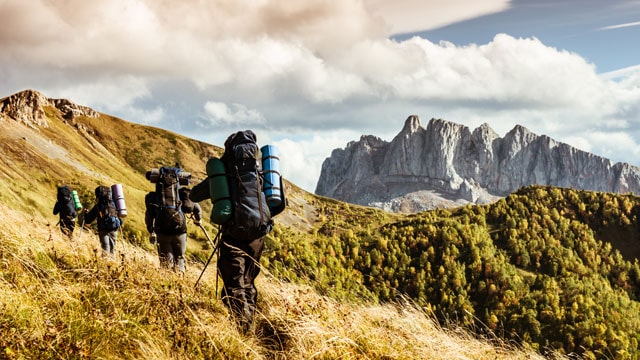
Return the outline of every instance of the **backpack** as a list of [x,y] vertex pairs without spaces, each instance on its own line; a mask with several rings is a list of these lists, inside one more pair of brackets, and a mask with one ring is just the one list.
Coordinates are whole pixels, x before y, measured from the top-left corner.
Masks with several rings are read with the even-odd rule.
[[242,241],[252,241],[268,234],[273,228],[273,222],[263,189],[263,181],[261,173],[261,158],[256,140],[256,136],[250,129],[231,134],[224,143],[225,151],[221,159],[224,164],[228,179],[229,190],[232,204],[232,214],[228,222],[223,225],[223,233],[235,239]]
[[121,226],[121,222],[117,215],[118,213],[114,202],[112,198],[111,188],[107,186],[99,186],[95,189],[95,193],[97,201],[97,208],[98,212],[97,219],[98,229],[103,230],[112,231],[116,230]]
[[74,204],[71,191],[68,185],[64,185],[57,188],[57,203],[54,207],[54,214],[60,213],[61,218],[74,219],[77,215]]
[[180,185],[185,183],[188,184],[188,177],[185,177],[181,169],[176,167],[160,167],[156,184],[155,199],[152,201],[158,206],[157,215],[155,219],[155,228],[161,233],[171,235],[180,234],[186,232],[186,218],[181,208],[182,202],[179,195]]

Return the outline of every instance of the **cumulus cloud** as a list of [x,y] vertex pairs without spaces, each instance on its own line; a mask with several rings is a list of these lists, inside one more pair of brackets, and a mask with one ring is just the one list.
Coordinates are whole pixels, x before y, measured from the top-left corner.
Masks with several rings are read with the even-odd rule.
[[[95,2],[76,0],[53,2],[41,0],[5,0],[0,3],[0,96],[25,88],[41,90],[49,97],[62,97],[132,121],[151,124],[221,145],[224,134],[252,127],[264,138],[284,148],[283,165],[291,180],[313,192],[323,159],[336,147],[343,147],[363,134],[373,134],[389,140],[400,130],[408,114],[420,114],[425,125],[430,117],[442,118],[474,127],[486,122],[501,135],[517,124],[583,148],[606,151],[612,158],[638,164],[637,155],[624,151],[640,142],[640,135],[632,130],[640,126],[640,77],[635,69],[598,76],[594,66],[578,54],[547,46],[537,39],[498,34],[488,43],[459,46],[446,42],[436,43],[417,37],[398,42],[389,38],[393,33],[436,27],[475,16],[503,11],[511,5],[507,0],[476,1],[456,0],[456,12],[436,1],[325,0],[193,1],[116,0]],[[605,146],[609,139],[625,146]],[[420,14],[420,20],[407,15]]]
[[267,137],[264,141],[276,145],[280,152],[281,156],[281,173],[289,180],[293,180],[296,185],[313,192],[317,184],[317,180],[321,171],[321,164],[329,154],[326,154],[326,149],[344,148],[345,144],[343,139],[350,138],[361,135],[353,132],[327,132],[329,133],[311,134],[298,134],[298,139],[284,139],[273,141]]
[[256,110],[250,109],[241,104],[232,104],[228,107],[225,103],[209,101],[204,106],[204,110],[211,125],[218,125],[222,124],[227,125],[253,126],[265,123],[264,117]]

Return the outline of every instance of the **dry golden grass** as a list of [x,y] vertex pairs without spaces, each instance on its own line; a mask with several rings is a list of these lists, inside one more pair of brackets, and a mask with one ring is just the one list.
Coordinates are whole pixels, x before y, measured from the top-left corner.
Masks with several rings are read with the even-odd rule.
[[532,351],[517,350],[495,339],[481,340],[463,330],[442,328],[433,321],[432,317],[409,303],[380,305],[343,303],[317,294],[311,287],[285,283],[272,277],[264,270],[257,283],[260,293],[256,334],[242,336],[227,318],[226,310],[216,296],[215,264],[210,265],[196,290],[193,285],[203,269],[201,265],[190,263],[185,277],[158,268],[156,255],[122,240],[118,245],[119,255],[116,261],[102,259],[96,235],[85,231],[80,238],[77,228],[74,241],[65,239],[53,224],[0,204],[3,220],[0,224],[0,305],[3,315],[0,319],[0,358],[17,359],[45,358],[58,359],[200,359],[204,358],[239,359],[542,359]]

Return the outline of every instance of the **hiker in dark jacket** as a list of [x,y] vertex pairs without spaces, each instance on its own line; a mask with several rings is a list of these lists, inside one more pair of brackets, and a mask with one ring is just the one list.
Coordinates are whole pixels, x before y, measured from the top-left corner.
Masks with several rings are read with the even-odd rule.
[[69,186],[65,185],[58,187],[57,200],[53,209],[53,215],[59,215],[59,225],[62,233],[70,238],[71,238],[75,227],[77,213],[74,206]]
[[91,224],[95,219],[97,223],[98,235],[102,250],[104,255],[110,257],[115,258],[115,250],[118,237],[118,229],[123,225],[123,220],[117,216],[117,211],[111,195],[111,188],[107,186],[99,186],[95,189],[96,199],[96,203],[91,210],[85,213],[84,218],[85,224]]
[[187,229],[185,213],[192,214],[192,218],[196,226],[200,225],[202,211],[200,205],[194,202],[189,199],[189,193],[190,189],[181,187],[179,191],[179,196],[182,203],[180,207],[181,212],[175,214],[184,218],[184,225],[177,230],[171,227],[167,227],[162,221],[163,217],[159,216],[160,212],[159,200],[156,192],[149,192],[145,198],[146,209],[145,216],[145,223],[150,236],[150,242],[157,245],[159,259],[161,267],[170,268],[174,271],[185,272],[185,257],[187,237]]
[[[248,333],[253,332],[258,293],[254,282],[260,272],[260,260],[264,245],[265,236],[250,237],[250,240],[239,239],[244,234],[236,235],[238,231],[244,228],[229,221],[221,226],[221,239],[218,247],[219,255],[217,264],[218,270],[224,284],[222,298],[224,305],[229,309],[231,317],[238,325],[241,332]],[[244,143],[255,143],[256,139],[255,135],[251,130],[232,134],[225,142],[225,153],[222,158],[223,162],[232,160],[225,160],[231,157],[233,143],[239,140]],[[210,192],[209,177],[193,187],[190,195],[191,201],[198,202],[212,198]],[[269,209],[270,216],[275,216],[285,209],[285,200],[279,208]],[[227,177],[232,178],[235,171],[231,170],[233,165],[225,163]],[[236,208],[232,211],[243,211]],[[257,199],[256,204],[261,200]],[[240,140],[242,136],[245,140]],[[265,208],[266,203],[262,203]]]
[[[222,297],[223,303],[229,310],[231,316],[236,322],[243,333],[248,333],[252,331],[258,296],[255,280],[261,271],[259,263],[264,245],[264,236],[249,242],[238,240],[226,233],[223,226],[221,230],[222,236],[217,249],[219,253],[217,267],[223,282],[223,292]],[[210,198],[208,178],[194,187],[191,193],[191,201],[201,201]]]

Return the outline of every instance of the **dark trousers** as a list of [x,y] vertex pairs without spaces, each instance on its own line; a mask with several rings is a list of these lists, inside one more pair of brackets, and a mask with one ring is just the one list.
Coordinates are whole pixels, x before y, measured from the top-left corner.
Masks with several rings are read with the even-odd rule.
[[157,233],[158,249],[158,253],[161,267],[171,268],[175,271],[185,272],[185,261],[184,257],[186,250],[186,241],[187,237],[186,233],[171,235]]
[[74,218],[61,217],[59,222],[60,228],[62,233],[70,238],[71,238],[75,227],[76,219]]
[[246,332],[251,331],[256,307],[258,293],[256,288],[254,282],[260,271],[259,261],[264,245],[264,238],[260,238],[248,243],[239,241],[223,236],[219,251],[218,268],[224,284],[222,298],[223,296],[223,303],[229,308],[231,315],[240,327],[241,331]]

